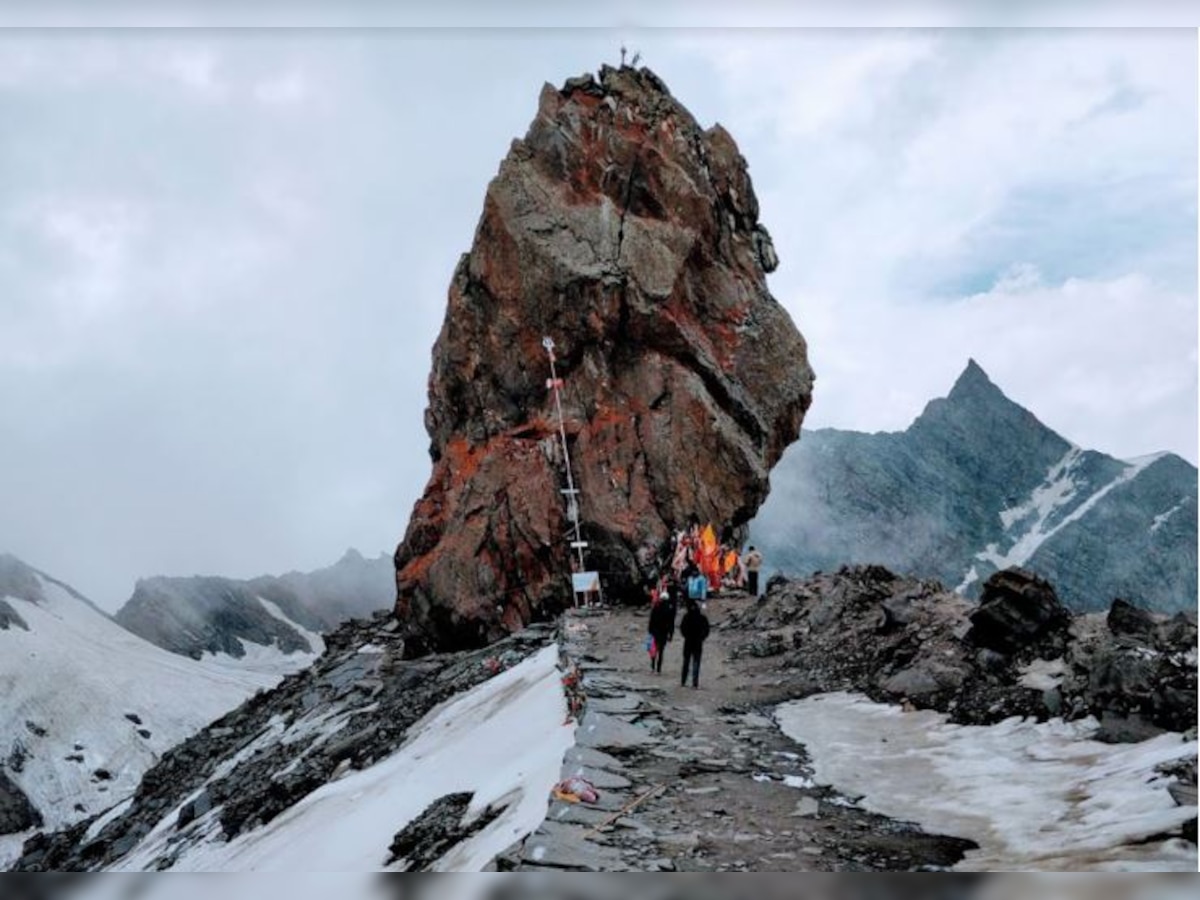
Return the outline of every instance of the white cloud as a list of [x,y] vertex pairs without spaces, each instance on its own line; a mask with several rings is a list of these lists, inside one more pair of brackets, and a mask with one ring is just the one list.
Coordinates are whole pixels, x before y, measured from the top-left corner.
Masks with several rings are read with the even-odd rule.
[[303,72],[294,69],[270,76],[260,81],[255,85],[253,91],[255,98],[263,104],[277,106],[288,106],[304,102],[309,97],[309,87]]
[[[904,430],[932,398],[945,395],[970,356],[976,359],[1008,396],[1035,412],[1048,425],[1078,444],[1128,458],[1169,447],[1193,460],[1197,453],[1197,316],[1194,296],[1161,287],[1136,274],[1103,281],[1072,279],[1056,285],[1043,284],[1039,275],[1027,266],[1006,277],[991,290],[945,304],[871,305],[871,313],[828,335],[822,325],[834,318],[829,309],[805,325],[819,375],[809,427],[847,427],[862,430]],[[818,305],[836,308],[839,298]]]
[[1001,386],[1072,440],[1126,455],[1168,448],[1196,460],[1196,38],[1194,32],[870,32],[693,33],[675,42],[677,54],[711,61],[719,72],[720,114],[751,164],[764,215],[783,263],[770,284],[807,336],[818,375],[817,394],[808,424],[871,430],[904,428],[931,397],[943,395],[972,354]]
[[188,90],[205,99],[212,100],[222,100],[228,95],[228,87],[219,73],[219,55],[209,47],[192,47],[183,49],[171,50],[153,60],[164,75],[178,83]]

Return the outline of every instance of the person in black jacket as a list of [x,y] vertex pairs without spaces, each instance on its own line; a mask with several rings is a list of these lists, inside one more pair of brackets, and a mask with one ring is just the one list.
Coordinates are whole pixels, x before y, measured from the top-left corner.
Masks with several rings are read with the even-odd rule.
[[680,624],[679,629],[684,641],[683,648],[683,666],[680,686],[686,685],[690,665],[693,688],[697,688],[703,643],[709,635],[710,627],[709,621],[698,603],[689,602],[686,612]]
[[651,667],[653,671],[661,673],[666,644],[673,639],[675,627],[676,607],[669,588],[664,588],[652,608],[649,619],[648,631],[655,641],[656,653],[651,659]]

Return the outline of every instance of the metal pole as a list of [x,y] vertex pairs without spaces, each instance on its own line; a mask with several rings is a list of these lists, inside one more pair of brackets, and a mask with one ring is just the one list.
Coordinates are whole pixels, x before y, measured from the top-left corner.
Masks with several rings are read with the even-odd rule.
[[548,352],[551,374],[550,385],[554,393],[561,443],[566,470],[568,503],[568,512],[572,521],[574,538],[573,546],[577,553],[580,572],[585,570],[583,550],[579,520],[579,507],[578,498],[579,492],[574,485],[565,429],[565,423],[561,404],[560,383],[556,373],[554,346],[553,340],[548,336],[543,338],[543,345]]

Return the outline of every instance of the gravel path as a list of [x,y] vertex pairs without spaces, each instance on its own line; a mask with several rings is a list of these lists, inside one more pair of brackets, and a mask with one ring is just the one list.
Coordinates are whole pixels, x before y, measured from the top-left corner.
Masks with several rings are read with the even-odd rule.
[[563,767],[564,777],[578,775],[593,783],[600,795],[594,803],[553,800],[542,828],[497,862],[500,868],[613,871],[871,871],[948,867],[972,845],[957,839],[924,834],[914,827],[856,809],[852,799],[812,784],[804,750],[782,734],[771,717],[775,705],[788,698],[777,672],[759,660],[730,660],[719,624],[728,612],[753,601],[737,594],[710,600],[707,611],[714,628],[705,648],[699,689],[680,686],[681,648],[678,638],[667,647],[663,674],[652,673],[644,646],[646,610],[581,610],[567,614],[562,623],[564,663],[577,667],[587,708]]

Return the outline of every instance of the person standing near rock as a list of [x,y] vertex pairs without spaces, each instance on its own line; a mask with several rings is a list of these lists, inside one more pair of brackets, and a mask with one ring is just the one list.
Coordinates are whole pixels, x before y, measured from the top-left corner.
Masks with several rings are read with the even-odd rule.
[[684,639],[683,650],[683,665],[681,679],[681,686],[686,686],[690,665],[693,688],[698,688],[698,680],[703,644],[709,634],[710,624],[699,603],[689,601],[687,610],[680,624],[679,630]]
[[649,633],[654,641],[655,652],[651,659],[651,670],[661,674],[666,645],[673,639],[675,627],[676,607],[669,588],[664,585],[651,609],[648,628]]
[[750,545],[744,560],[748,577],[748,590],[753,596],[758,597],[758,591],[759,573],[762,567],[763,559],[761,552],[756,549],[754,545]]

